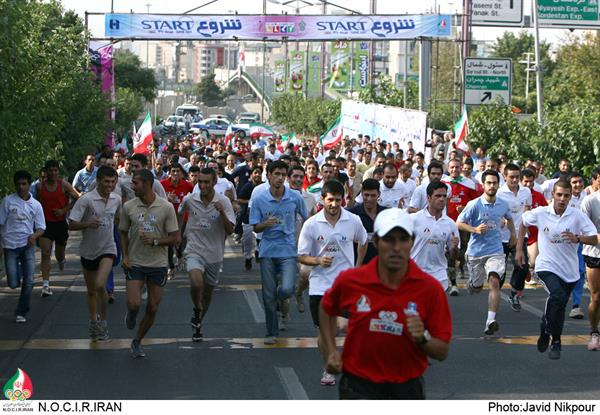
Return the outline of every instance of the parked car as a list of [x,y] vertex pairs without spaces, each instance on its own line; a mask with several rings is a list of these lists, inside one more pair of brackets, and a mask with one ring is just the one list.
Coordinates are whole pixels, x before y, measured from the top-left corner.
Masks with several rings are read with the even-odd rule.
[[238,115],[238,119],[252,119],[254,123],[260,121],[260,115],[256,113],[250,112],[243,112]]
[[164,126],[170,129],[174,127],[184,129],[185,127],[185,121],[183,116],[171,115],[173,116],[170,116],[163,122]]

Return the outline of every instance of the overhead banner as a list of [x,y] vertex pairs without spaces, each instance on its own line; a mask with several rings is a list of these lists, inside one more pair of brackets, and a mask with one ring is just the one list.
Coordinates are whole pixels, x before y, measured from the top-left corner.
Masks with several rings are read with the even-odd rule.
[[331,43],[331,55],[328,79],[326,79],[329,88],[338,91],[347,91],[350,86],[351,58],[351,49],[350,42],[344,40]]
[[308,63],[307,86],[307,93],[309,97],[313,97],[320,96],[321,86],[321,52],[316,52],[310,51],[308,54]]
[[274,60],[274,95],[280,95],[285,93],[286,87],[286,81],[285,77],[286,71],[286,60]]
[[221,15],[171,15],[149,14],[107,14],[105,16],[105,36],[110,38],[145,39],[195,39],[199,40],[226,39],[247,40],[282,39],[307,41],[312,40],[356,39],[375,40],[391,40],[414,39],[420,37],[451,37],[451,15],[394,15],[390,16],[370,15],[349,16],[345,15]]
[[370,64],[369,43],[362,41],[360,42],[355,42],[354,49],[354,55],[353,64],[354,68],[353,73],[353,86],[352,88],[355,92],[370,87]]
[[304,89],[305,75],[305,52],[301,51],[291,51],[289,54],[289,73],[288,77],[289,81],[289,92],[294,94],[295,93],[303,93]]
[[376,104],[368,104],[351,100],[342,100],[341,113],[341,124],[344,131],[344,135],[348,135],[352,138],[359,134],[368,135],[373,139],[378,138],[392,143],[396,142],[400,144],[400,148],[407,149],[407,142],[412,141],[414,150],[424,152],[427,135],[427,113],[419,111],[387,106]]

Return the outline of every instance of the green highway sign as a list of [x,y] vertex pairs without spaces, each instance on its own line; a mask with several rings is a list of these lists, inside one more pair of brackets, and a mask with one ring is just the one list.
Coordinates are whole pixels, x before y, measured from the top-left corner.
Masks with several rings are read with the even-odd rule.
[[598,0],[538,0],[538,14],[540,27],[557,27],[570,28],[593,29],[600,29],[600,21]]
[[487,105],[495,102],[497,97],[500,97],[506,105],[511,103],[512,59],[500,59],[466,58],[464,65],[464,103],[467,105]]

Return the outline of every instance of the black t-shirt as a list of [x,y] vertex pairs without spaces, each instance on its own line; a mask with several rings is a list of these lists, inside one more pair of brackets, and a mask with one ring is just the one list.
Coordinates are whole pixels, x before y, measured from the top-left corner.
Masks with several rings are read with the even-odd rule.
[[[377,250],[372,242],[372,237],[374,224],[374,220],[368,215],[364,208],[363,203],[355,205],[353,208],[347,210],[350,212],[358,215],[366,231],[369,236],[368,241],[368,245],[364,260],[363,261],[363,265],[367,264],[372,259],[378,254]],[[377,207],[377,215],[386,208],[378,204]],[[354,249],[356,258],[357,252],[357,245],[355,243]]]
[[[237,199],[249,200],[252,194],[252,192],[255,186],[253,182],[249,180],[245,185],[241,187],[237,194]],[[242,219],[242,223],[249,224],[249,212],[248,203],[239,203],[240,207],[240,214]]]
[[237,188],[238,194],[238,198],[240,197],[239,193],[244,185],[248,183],[250,179],[251,171],[248,165],[244,164],[235,168],[231,175],[233,179],[234,178],[238,177],[238,184]]

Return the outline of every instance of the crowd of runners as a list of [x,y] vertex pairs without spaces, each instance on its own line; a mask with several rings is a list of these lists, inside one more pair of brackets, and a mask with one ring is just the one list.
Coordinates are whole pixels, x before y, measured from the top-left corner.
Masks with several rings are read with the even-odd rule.
[[[36,249],[41,250],[41,297],[53,296],[51,276],[52,256],[61,272],[65,265],[65,250],[70,234],[81,230],[79,253],[87,290],[88,334],[91,341],[107,341],[110,337],[107,321],[108,304],[114,301],[114,278],[126,278],[125,326],[135,331],[131,345],[132,357],[145,357],[142,341],[154,323],[168,281],[186,271],[191,285],[190,323],[193,342],[203,340],[202,326],[222,271],[226,239],[242,246],[246,271],[259,265],[266,325],[264,344],[275,345],[289,324],[289,307],[311,312],[323,361],[322,385],[336,384],[335,372],[343,371],[344,397],[383,396],[369,388],[374,384],[402,384],[402,392],[392,388],[388,396],[422,397],[419,380],[428,358],[445,359],[452,332],[447,297],[479,293],[487,285],[488,309],[480,310],[483,335],[491,336],[500,330],[501,289],[508,275],[509,309],[521,312],[520,298],[526,285],[540,285],[549,293],[536,347],[553,359],[560,358],[564,317],[583,319],[587,311],[591,329],[587,350],[600,350],[598,324],[600,317],[600,167],[586,177],[572,169],[568,160],[561,160],[556,173],[546,178],[544,166],[536,160],[511,161],[503,154],[488,155],[482,147],[468,153],[456,149],[450,133],[436,138],[427,152],[365,136],[347,137],[331,148],[323,149],[318,139],[304,139],[301,144],[283,144],[279,138],[234,138],[229,142],[213,137],[187,136],[178,141],[170,136],[164,144],[157,137],[146,153],[127,154],[109,146],[82,157],[83,169],[65,173],[57,161],[48,160],[35,177],[28,171],[14,171],[15,193],[5,196],[0,206],[0,226],[7,285],[21,291],[15,314],[16,323],[27,323],[36,272]],[[388,349],[398,347],[410,353],[411,366],[388,373],[383,367],[395,358]],[[335,345],[335,334],[347,329],[343,363]],[[382,361],[360,359],[374,350],[383,351]],[[582,310],[582,293],[587,288],[590,292],[589,307]],[[458,287],[458,279],[467,280],[465,289]]]

